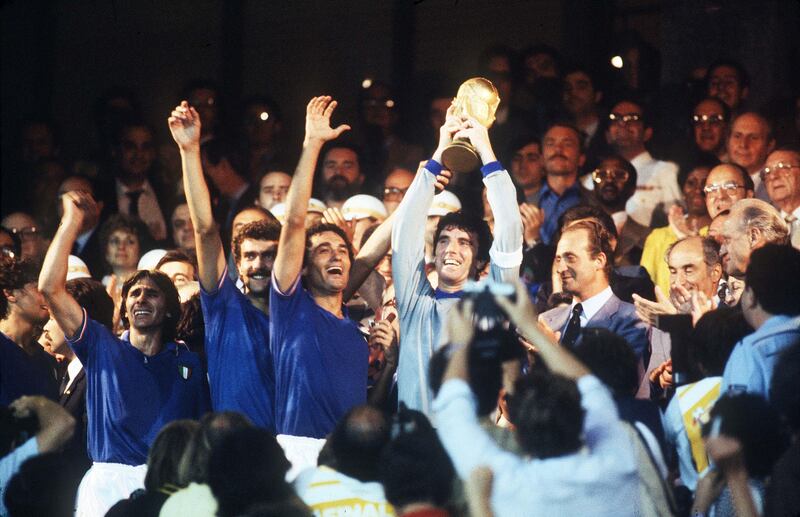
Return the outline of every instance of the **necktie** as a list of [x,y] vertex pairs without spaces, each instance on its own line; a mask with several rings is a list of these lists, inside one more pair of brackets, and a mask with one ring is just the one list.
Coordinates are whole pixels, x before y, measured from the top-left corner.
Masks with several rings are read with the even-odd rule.
[[59,391],[60,396],[64,394],[68,386],[70,378],[69,371],[65,371],[64,376],[61,383]]
[[574,307],[569,321],[561,339],[561,344],[570,349],[574,348],[576,342],[580,334],[580,316],[582,312],[582,306],[579,302]]
[[800,249],[800,221],[797,217],[792,214],[788,214],[785,218],[789,230],[790,244],[797,249]]
[[127,191],[125,194],[129,199],[130,203],[128,212],[131,217],[135,218],[139,218],[139,200],[143,192],[142,190]]

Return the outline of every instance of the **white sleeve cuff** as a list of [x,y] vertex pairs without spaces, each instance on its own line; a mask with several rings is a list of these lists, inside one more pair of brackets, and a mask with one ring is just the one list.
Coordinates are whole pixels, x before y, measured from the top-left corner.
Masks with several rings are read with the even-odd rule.
[[517,267],[521,265],[523,254],[522,246],[514,251],[508,252],[500,251],[493,246],[490,250],[490,256],[492,263],[501,268],[505,269]]

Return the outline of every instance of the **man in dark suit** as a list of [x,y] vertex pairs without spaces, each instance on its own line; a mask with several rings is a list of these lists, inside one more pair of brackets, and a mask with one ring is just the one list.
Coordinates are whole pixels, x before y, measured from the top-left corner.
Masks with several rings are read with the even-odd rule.
[[[91,464],[87,451],[86,421],[87,423],[86,396],[87,385],[85,371],[81,362],[67,343],[64,335],[54,318],[51,318],[45,325],[39,342],[47,352],[59,358],[63,357],[62,364],[66,364],[60,385],[58,403],[75,418],[76,424],[75,433],[64,449],[73,461],[81,464],[87,471]],[[101,283],[95,280],[83,278],[67,281],[66,288],[68,292],[87,312],[89,318],[110,326],[112,323],[114,308],[112,300]]]
[[572,295],[572,303],[568,306],[557,307],[540,315],[540,320],[551,329],[559,333],[559,341],[567,348],[581,347],[581,329],[595,327],[605,328],[623,337],[640,360],[641,374],[647,361],[648,343],[645,324],[638,319],[633,305],[622,301],[613,294],[609,284],[609,280],[613,265],[612,261],[613,253],[609,234],[599,223],[589,220],[575,222],[563,231],[558,242],[555,260],[555,269],[561,282],[561,291]]

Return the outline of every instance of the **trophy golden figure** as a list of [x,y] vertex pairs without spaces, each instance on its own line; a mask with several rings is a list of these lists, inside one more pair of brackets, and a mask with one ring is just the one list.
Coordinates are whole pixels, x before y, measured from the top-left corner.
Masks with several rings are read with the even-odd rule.
[[[472,117],[488,129],[495,122],[495,114],[500,102],[500,98],[497,89],[487,78],[475,77],[462,83],[453,102],[454,114],[462,118]],[[445,168],[455,173],[472,171],[480,166],[481,160],[474,146],[465,138],[457,138],[445,148],[442,154],[442,161]]]

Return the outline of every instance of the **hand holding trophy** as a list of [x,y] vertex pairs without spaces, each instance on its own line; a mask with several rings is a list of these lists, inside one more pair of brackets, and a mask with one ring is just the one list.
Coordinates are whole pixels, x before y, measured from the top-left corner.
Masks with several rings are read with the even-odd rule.
[[[488,129],[495,122],[495,114],[500,102],[498,91],[488,79],[477,77],[465,81],[459,88],[457,95],[452,104],[453,114],[464,120],[472,118]],[[442,154],[442,162],[445,168],[456,173],[468,172],[477,169],[482,162],[476,149],[467,138],[456,138],[444,150]]]

